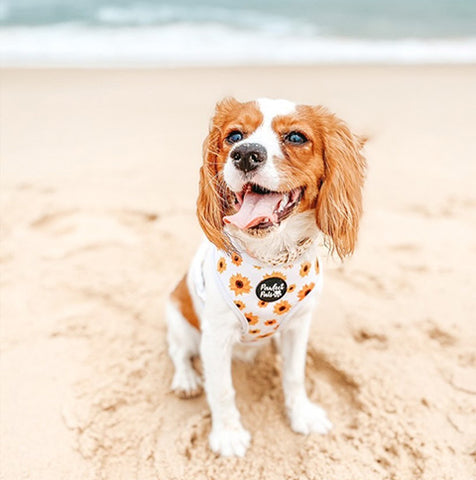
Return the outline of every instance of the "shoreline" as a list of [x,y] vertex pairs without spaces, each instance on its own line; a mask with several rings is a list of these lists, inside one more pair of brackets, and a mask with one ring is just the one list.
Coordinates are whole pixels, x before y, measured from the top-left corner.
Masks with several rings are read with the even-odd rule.
[[411,35],[393,38],[309,34],[299,29],[295,32],[266,32],[254,29],[235,29],[215,24],[195,25],[191,23],[178,24],[164,26],[118,27],[90,27],[72,24],[61,24],[31,27],[4,27],[0,32],[0,57],[2,66],[28,64],[41,67],[41,63],[60,66],[148,66],[154,67],[195,66],[214,67],[224,65],[230,66],[299,65],[321,66],[339,64],[362,64],[371,63],[377,65],[398,64],[402,65],[423,64],[476,64],[476,37],[474,33],[460,36],[434,37]]

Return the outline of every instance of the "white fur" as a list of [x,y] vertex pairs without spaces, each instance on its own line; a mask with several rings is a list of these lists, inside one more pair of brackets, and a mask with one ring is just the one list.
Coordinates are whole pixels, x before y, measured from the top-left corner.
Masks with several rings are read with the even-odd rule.
[[319,234],[315,219],[315,215],[313,211],[308,211],[292,215],[283,221],[271,231],[267,234],[266,238],[251,235],[231,224],[225,227],[225,231],[233,241],[234,245],[241,249],[246,251],[249,255],[259,258],[268,257],[276,257],[282,250],[292,250],[295,245],[304,238],[317,238]]
[[260,185],[270,190],[277,191],[282,180],[276,167],[276,163],[283,159],[283,153],[281,147],[281,141],[276,134],[272,127],[272,121],[276,116],[289,114],[295,111],[295,104],[286,100],[275,100],[263,98],[256,101],[263,116],[263,120],[260,126],[250,135],[241,141],[236,143],[229,153],[231,154],[237,146],[246,143],[257,143],[261,145],[266,149],[267,155],[267,159],[262,166],[250,173],[246,174],[236,168],[230,156],[228,156],[223,172],[224,179],[230,189],[236,192],[240,192],[243,188],[245,184],[251,181]]
[[[241,332],[240,322],[223,297],[215,279],[215,265],[209,252],[212,245],[206,240],[199,249],[190,266],[187,281],[195,309],[200,320],[201,334],[187,323],[176,309],[170,304],[167,309],[169,350],[175,369],[175,373],[172,386],[174,390],[191,394],[200,386],[190,360],[191,356],[200,352],[203,365],[205,389],[212,416],[212,427],[209,439],[211,450],[225,456],[243,456],[250,443],[250,434],[243,428],[234,399],[235,395],[231,375],[231,362],[233,350],[240,340]],[[305,369],[306,349],[313,302],[311,298],[303,307],[285,323],[280,331],[279,343],[283,361],[283,385],[286,409],[292,429],[298,433],[307,434],[312,432],[325,433],[332,427],[323,410],[308,399],[305,388]],[[318,233],[313,211],[290,216],[278,228],[261,238],[251,236],[231,226],[227,230],[239,250],[246,251],[252,255],[273,255],[285,248],[290,248],[306,237],[317,238]],[[245,141],[260,141],[268,151],[268,170],[262,169],[260,184],[273,190],[278,180],[273,164],[274,159],[282,155],[278,140],[270,125],[274,117],[294,111],[294,104],[281,100],[259,99],[258,103],[264,117],[262,125]],[[225,178],[231,188],[238,177],[225,166]],[[315,260],[316,250],[310,247],[300,261]],[[247,356],[252,359],[257,347],[250,346],[251,354]],[[321,285],[317,285],[310,295],[315,296]],[[270,340],[264,339],[263,344]]]
[[306,306],[308,311],[300,312],[298,319],[294,318],[291,326],[282,333],[280,349],[283,362],[283,387],[285,398],[285,404],[292,428],[296,433],[307,434],[314,432],[325,434],[331,429],[332,425],[323,409],[308,399],[305,388],[305,368],[306,352],[313,302],[309,302]]
[[[204,385],[212,416],[212,428],[209,439],[212,450],[224,456],[243,456],[250,444],[250,434],[242,426],[239,413],[235,404],[235,395],[231,375],[231,360],[234,347],[239,346],[241,351],[249,347],[251,360],[258,347],[239,344],[241,334],[240,323],[219,290],[215,277],[215,265],[209,260],[213,257],[208,254],[208,248],[213,248],[206,240],[195,256],[188,274],[188,279],[202,279],[205,283],[205,301],[201,300],[199,292],[203,284],[191,285],[191,293],[195,308],[199,316],[201,325],[200,353],[203,365]],[[298,433],[307,434],[314,432],[325,433],[332,427],[323,410],[308,399],[305,388],[305,364],[307,339],[312,309],[314,302],[310,298],[306,305],[283,325],[278,344],[283,358],[283,385],[286,409],[292,429]],[[188,324],[177,311],[169,308],[167,313],[169,329],[169,350],[176,370],[172,387],[183,396],[193,396],[199,386],[189,358],[197,352],[197,337],[200,333]],[[315,251],[312,249],[303,256],[302,261],[315,260]],[[321,285],[317,285],[313,292],[321,291]],[[270,339],[263,339],[262,344],[268,343]],[[263,243],[268,244],[267,239],[260,239]]]
[[168,327],[167,338],[169,346],[169,354],[174,365],[175,371],[171,387],[180,397],[190,397],[200,392],[202,384],[201,379],[192,366],[191,358],[199,353],[200,337],[199,332],[186,321],[174,305],[169,301],[166,306],[166,316]]

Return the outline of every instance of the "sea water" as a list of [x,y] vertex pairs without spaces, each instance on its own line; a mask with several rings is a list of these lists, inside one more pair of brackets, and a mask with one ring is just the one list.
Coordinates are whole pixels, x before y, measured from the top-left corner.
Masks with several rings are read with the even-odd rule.
[[0,62],[5,65],[147,65],[167,66],[190,65],[253,65],[343,63],[476,63],[476,0],[261,0],[176,0],[172,1],[150,0],[0,0]]

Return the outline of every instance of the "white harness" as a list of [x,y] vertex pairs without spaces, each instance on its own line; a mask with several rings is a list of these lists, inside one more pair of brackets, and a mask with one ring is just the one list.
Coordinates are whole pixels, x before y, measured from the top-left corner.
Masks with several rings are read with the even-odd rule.
[[272,335],[293,315],[308,298],[318,284],[319,272],[319,263],[317,257],[312,261],[298,259],[291,263],[277,266],[272,266],[261,262],[245,254],[228,254],[211,245],[206,255],[213,257],[207,259],[207,263],[215,267],[215,278],[224,297],[241,322],[242,329],[241,342],[254,342]]

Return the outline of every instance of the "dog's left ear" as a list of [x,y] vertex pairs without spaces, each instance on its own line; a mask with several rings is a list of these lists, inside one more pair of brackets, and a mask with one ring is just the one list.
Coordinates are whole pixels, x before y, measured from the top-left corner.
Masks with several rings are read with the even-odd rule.
[[216,247],[227,251],[231,249],[230,241],[225,235],[223,229],[223,217],[225,214],[226,202],[224,185],[219,177],[219,173],[221,148],[221,138],[224,119],[229,112],[240,103],[233,98],[228,97],[217,103],[214,116],[211,121],[208,135],[203,144],[203,162],[200,172],[199,194],[197,201],[197,214],[199,222],[206,236]]
[[342,121],[319,106],[317,111],[320,122],[320,129],[323,147],[324,174],[318,195],[318,200],[316,210],[316,222],[321,231],[330,238],[337,253],[341,259],[354,252],[360,220],[362,213],[362,190],[364,182],[366,166],[366,160],[360,152],[367,139],[353,135],[347,125]]

